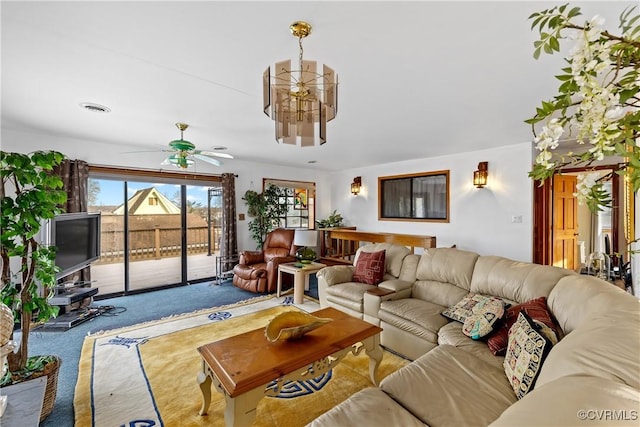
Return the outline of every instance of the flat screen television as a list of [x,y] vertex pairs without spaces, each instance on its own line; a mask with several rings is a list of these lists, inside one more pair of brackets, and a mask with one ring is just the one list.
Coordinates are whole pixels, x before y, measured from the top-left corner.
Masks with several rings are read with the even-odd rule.
[[55,263],[61,270],[55,275],[59,279],[84,268],[100,258],[100,240],[101,218],[100,213],[82,213],[61,214],[55,217],[50,221],[49,244],[57,247]]

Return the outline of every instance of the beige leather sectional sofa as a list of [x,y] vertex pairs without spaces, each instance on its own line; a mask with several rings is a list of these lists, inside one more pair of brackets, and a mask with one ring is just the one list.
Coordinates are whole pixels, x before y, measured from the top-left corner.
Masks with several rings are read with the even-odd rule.
[[[378,387],[365,388],[312,422],[310,426],[523,426],[640,425],[640,304],[638,299],[607,282],[554,267],[531,264],[449,248],[428,249],[423,255],[414,255],[400,247],[384,244],[362,246],[361,251],[387,250],[384,280],[377,286],[351,282],[354,266],[334,266],[325,268],[318,273],[320,305],[334,307],[382,327],[381,342],[386,348],[414,361],[385,378]],[[502,356],[495,356],[483,340],[473,340],[462,333],[462,323],[445,318],[441,313],[470,292],[500,297],[507,303],[517,304],[546,296],[548,308],[561,329],[561,340],[551,348],[532,390],[519,400],[505,374]]]

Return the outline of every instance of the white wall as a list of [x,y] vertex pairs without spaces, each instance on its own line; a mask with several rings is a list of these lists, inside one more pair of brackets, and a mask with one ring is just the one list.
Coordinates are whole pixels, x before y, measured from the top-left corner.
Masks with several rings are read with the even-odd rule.
[[[437,236],[437,247],[456,244],[458,248],[473,251],[485,255],[499,255],[522,261],[532,261],[532,198],[533,184],[527,174],[532,163],[530,142],[521,144],[442,157],[420,159],[346,171],[329,175],[329,182],[331,189],[331,209],[337,209],[345,218],[346,224],[355,226],[364,231],[378,231]],[[450,170],[450,223],[378,221],[378,177],[438,170]],[[481,161],[489,161],[488,185],[481,190],[472,185],[473,172]],[[358,196],[350,195],[350,184],[355,176],[362,176],[363,188]],[[511,222],[514,216],[523,218],[521,223]]]
[[[248,188],[261,191],[263,177],[290,180],[313,181],[317,183],[316,216],[322,220],[335,209],[345,217],[347,225],[356,225],[359,230],[393,232],[436,236],[438,246],[449,246],[455,243],[459,248],[475,251],[481,254],[494,254],[524,261],[532,261],[532,183],[527,175],[532,161],[530,143],[441,157],[419,159],[345,171],[327,173],[305,167],[295,168],[247,162],[237,159],[227,161],[220,167],[199,163],[193,172],[219,174],[229,171],[238,175],[236,183],[237,213],[246,213],[246,208],[241,198]],[[438,223],[383,221],[377,220],[377,178],[383,176],[450,169],[450,223]],[[158,169],[165,153],[127,153],[130,148],[93,141],[71,140],[53,136],[2,129],[2,150],[26,152],[53,149],[60,151],[72,159],[81,159],[95,165],[110,165],[135,168]],[[482,190],[472,186],[472,175],[480,161],[489,161],[488,185]],[[255,249],[255,243],[251,240],[246,220],[238,222],[239,249]],[[350,195],[350,184],[355,176],[362,176],[363,188],[359,196]],[[522,223],[512,223],[512,216],[522,216]]]
[[[84,160],[91,164],[159,170],[161,161],[166,157],[166,153],[127,153],[132,150],[125,146],[116,146],[95,141],[72,140],[55,136],[2,129],[2,150],[26,153],[38,150],[56,150],[65,154],[68,158]],[[329,192],[326,177],[328,173],[307,168],[294,168],[249,162],[244,162],[240,159],[226,160],[220,168],[198,161],[196,167],[188,170],[194,173],[212,174],[233,173],[237,175],[236,186],[237,214],[245,213],[245,221],[238,221],[238,246],[240,250],[253,250],[256,246],[249,233],[248,222],[251,218],[246,217],[246,206],[241,198],[247,190],[262,191],[262,178],[269,178],[316,182],[317,188],[316,200],[318,217],[322,218],[328,211],[320,206],[328,206]],[[165,170],[175,172],[174,166],[163,166]],[[158,150],[163,148],[159,143]]]

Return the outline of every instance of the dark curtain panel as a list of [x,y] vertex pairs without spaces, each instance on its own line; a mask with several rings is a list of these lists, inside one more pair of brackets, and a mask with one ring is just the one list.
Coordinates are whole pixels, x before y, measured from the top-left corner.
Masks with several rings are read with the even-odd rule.
[[[237,232],[236,209],[235,184],[235,175],[231,173],[225,173],[221,175],[222,180],[223,200],[222,235],[220,245],[220,256],[225,260],[233,257],[238,253],[237,244]],[[223,262],[222,267],[224,272],[230,270],[236,262]]]
[[67,193],[67,202],[64,210],[68,213],[87,212],[88,206],[88,182],[89,168],[86,162],[79,160],[72,160],[66,159],[54,171],[63,180],[63,188]]
[[[89,167],[86,161],[74,160],[65,159],[59,166],[54,169],[54,173],[62,178],[63,184],[63,188],[67,193],[67,201],[64,207],[67,213],[88,212],[88,185]],[[90,281],[90,266],[80,271],[72,274],[64,278],[63,281],[71,280],[76,278],[81,281]]]

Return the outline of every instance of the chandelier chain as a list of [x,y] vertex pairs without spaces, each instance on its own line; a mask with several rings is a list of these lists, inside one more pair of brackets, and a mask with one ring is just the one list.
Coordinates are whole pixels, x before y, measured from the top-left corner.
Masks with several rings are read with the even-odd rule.
[[299,71],[300,81],[302,81],[303,61],[303,48],[302,41],[303,37],[301,35],[299,38]]

